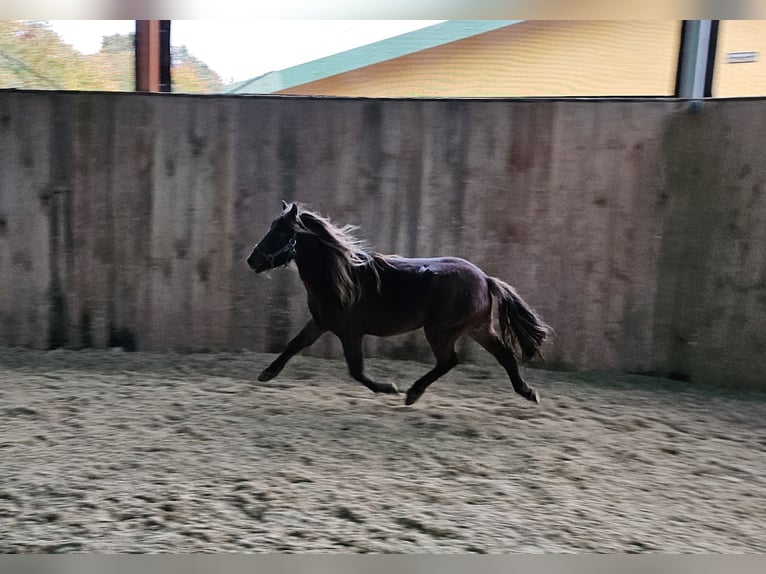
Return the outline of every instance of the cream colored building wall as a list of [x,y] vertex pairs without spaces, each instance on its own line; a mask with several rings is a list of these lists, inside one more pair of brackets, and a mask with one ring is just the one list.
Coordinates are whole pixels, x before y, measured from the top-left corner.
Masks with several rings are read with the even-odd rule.
[[[766,96],[766,20],[727,20],[721,22],[719,30],[719,39],[714,72],[713,89],[713,97]],[[740,63],[727,63],[728,55],[733,52],[756,52],[757,58],[756,62]]]
[[529,21],[508,27],[289,89],[280,93],[323,95],[396,97],[438,96],[449,97],[471,96],[482,97],[507,96],[598,96],[671,95],[674,89],[681,25],[680,21]]

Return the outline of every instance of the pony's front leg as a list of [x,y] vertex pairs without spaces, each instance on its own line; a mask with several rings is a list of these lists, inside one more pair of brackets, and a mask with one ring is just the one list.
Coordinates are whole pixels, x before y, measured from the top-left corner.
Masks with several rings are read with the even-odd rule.
[[353,336],[355,337],[345,337],[341,339],[345,358],[347,363],[350,375],[356,380],[360,382],[375,393],[399,394],[398,388],[393,383],[382,383],[371,380],[364,372],[362,345],[362,337]]
[[303,349],[314,343],[322,334],[326,332],[325,328],[319,325],[312,319],[304,327],[299,334],[290,341],[283,352],[258,376],[258,380],[263,382],[271,380],[279,374],[291,357]]

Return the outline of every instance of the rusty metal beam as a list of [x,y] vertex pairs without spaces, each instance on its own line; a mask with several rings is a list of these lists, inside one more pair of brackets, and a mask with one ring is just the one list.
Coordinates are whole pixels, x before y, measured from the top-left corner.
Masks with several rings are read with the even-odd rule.
[[147,92],[171,92],[170,69],[170,20],[136,20],[135,51],[136,91]]

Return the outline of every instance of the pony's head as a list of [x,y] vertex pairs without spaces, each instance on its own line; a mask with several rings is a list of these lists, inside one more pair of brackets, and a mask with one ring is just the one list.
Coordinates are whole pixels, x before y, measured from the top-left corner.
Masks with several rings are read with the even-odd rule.
[[[246,262],[257,273],[287,264],[295,258],[298,242],[310,239],[314,256],[302,258],[304,271],[329,282],[330,289],[334,291],[341,306],[347,308],[361,297],[363,287],[358,280],[358,274],[364,269],[371,273],[377,289],[381,285],[377,267],[384,264],[385,257],[364,250],[363,243],[350,233],[356,228],[352,226],[337,227],[326,218],[316,213],[282,201],[282,214],[271,223],[270,231],[255,245]],[[307,244],[301,243],[301,250]]]
[[289,264],[295,255],[295,247],[298,230],[298,204],[288,204],[282,200],[282,213],[272,222],[269,230],[266,234],[255,246],[247,259],[247,263],[251,269],[258,273],[280,266]]

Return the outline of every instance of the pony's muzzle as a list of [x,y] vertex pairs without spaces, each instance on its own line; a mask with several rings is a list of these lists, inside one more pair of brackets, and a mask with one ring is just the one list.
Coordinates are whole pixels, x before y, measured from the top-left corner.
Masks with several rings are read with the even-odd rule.
[[261,272],[268,268],[267,262],[261,254],[254,250],[247,258],[247,263],[250,268],[257,273]]

